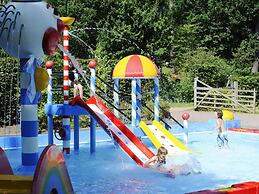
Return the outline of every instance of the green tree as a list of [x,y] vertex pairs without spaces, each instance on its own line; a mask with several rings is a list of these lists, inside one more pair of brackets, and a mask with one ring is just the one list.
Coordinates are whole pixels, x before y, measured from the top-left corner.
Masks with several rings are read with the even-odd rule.
[[255,32],[255,23],[258,16],[258,3],[253,0],[242,0],[234,1],[214,0],[206,1],[198,0],[194,1],[186,0],[181,0],[179,1],[174,1],[173,6],[172,6],[174,18],[176,18],[177,26],[181,26],[185,24],[191,24],[197,26],[198,32],[197,30],[196,40],[200,42],[200,46],[210,48],[208,49],[214,51],[221,56],[228,59],[232,57],[232,51],[239,46],[242,41]]
[[198,77],[202,81],[208,84],[213,87],[222,87],[226,86],[228,79],[231,74],[232,70],[231,66],[223,59],[214,55],[216,54],[203,48],[199,48],[199,49],[189,52],[184,55],[184,59],[181,65],[182,68],[180,72],[180,81],[174,81],[175,85],[170,91],[176,96],[174,101],[191,102],[193,97],[193,82],[195,77]]
[[258,50],[259,41],[256,34],[242,41],[240,47],[235,50],[234,55],[234,59],[231,61],[233,69],[233,80],[238,81],[239,83],[239,87],[243,89],[252,89],[256,88],[258,91],[259,87],[259,73],[251,74],[251,70],[254,62],[254,54],[255,50]]
[[0,126],[5,126],[17,124],[19,120],[19,95],[20,91],[19,84],[19,64],[18,60],[8,56],[8,55],[1,50],[0,51],[0,66],[1,64],[0,73],[0,82],[3,84],[0,84],[0,95],[1,99],[0,104],[1,109],[0,110]]

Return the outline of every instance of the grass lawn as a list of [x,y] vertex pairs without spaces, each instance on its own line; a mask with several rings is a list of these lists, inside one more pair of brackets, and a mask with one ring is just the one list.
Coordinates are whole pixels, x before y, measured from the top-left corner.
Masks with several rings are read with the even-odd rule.
[[173,107],[181,107],[186,108],[184,107],[189,108],[189,107],[192,108],[193,106],[193,102],[189,103],[170,103],[170,106]]

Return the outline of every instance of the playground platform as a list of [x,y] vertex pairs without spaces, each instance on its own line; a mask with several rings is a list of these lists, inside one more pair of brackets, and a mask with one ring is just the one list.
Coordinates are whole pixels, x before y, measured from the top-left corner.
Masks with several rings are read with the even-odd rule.
[[[189,121],[190,123],[195,122],[208,122],[209,119],[214,119],[215,117],[214,112],[196,111],[193,110],[192,107],[186,107],[182,108],[178,107],[172,107],[170,110],[171,115],[179,121],[182,122],[182,118],[181,117],[183,113],[188,112],[190,115]],[[244,128],[255,129],[259,129],[259,114],[238,113],[237,113],[234,113],[236,119],[241,121],[241,127]],[[3,136],[7,134],[10,135],[20,135],[20,131],[19,127],[15,126],[8,126],[8,133],[4,128],[0,128],[0,136]],[[88,129],[83,129],[86,130]]]

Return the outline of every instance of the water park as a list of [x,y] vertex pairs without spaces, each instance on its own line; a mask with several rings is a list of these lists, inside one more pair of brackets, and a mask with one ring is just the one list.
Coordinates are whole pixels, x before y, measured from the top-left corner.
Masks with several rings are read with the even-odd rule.
[[[179,194],[183,193],[254,194],[259,193],[259,165],[257,165],[259,157],[257,147],[259,140],[259,122],[251,127],[236,115],[239,108],[256,116],[256,90],[240,90],[237,82],[233,82],[232,87],[222,91],[203,82],[197,77],[190,88],[194,91],[194,111],[185,110],[178,115],[162,106],[163,102],[161,96],[164,92],[163,69],[158,64],[156,58],[143,52],[132,53],[119,58],[113,64],[112,70],[104,73],[111,77],[112,83],[103,78],[98,70],[99,61],[94,58],[87,60],[87,66],[76,55],[72,54],[70,43],[71,38],[81,39],[70,31],[75,21],[75,17],[60,17],[51,5],[43,1],[27,0],[14,0],[0,6],[0,46],[5,54],[12,57],[13,64],[12,72],[18,71],[14,78],[10,75],[11,81],[2,82],[1,98],[4,102],[1,112],[5,121],[1,124],[0,149],[0,193],[66,194],[73,193],[172,193]],[[39,119],[40,113],[46,117],[46,130],[39,134],[43,125]],[[206,112],[200,113],[198,109],[204,109],[214,102],[212,115]],[[61,53],[62,63],[54,57],[57,52]],[[161,147],[166,150],[164,157],[160,158]],[[99,28],[84,28],[91,31],[95,30],[104,31]],[[17,97],[14,104],[11,99],[12,93]],[[149,104],[144,100],[147,96],[151,99]],[[17,83],[16,91],[10,90]],[[83,42],[87,47],[90,51],[92,47]],[[240,93],[251,93],[252,97]],[[223,98],[228,101],[225,106]],[[242,104],[243,100],[250,105]],[[176,81],[182,78],[174,77]],[[143,115],[147,113],[149,119]],[[82,124],[88,126],[83,129]],[[14,129],[19,132],[13,134]],[[139,49],[139,45],[133,44]]]

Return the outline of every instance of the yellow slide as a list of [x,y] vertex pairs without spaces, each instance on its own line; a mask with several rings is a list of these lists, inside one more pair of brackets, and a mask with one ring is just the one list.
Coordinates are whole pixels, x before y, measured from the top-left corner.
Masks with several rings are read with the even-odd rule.
[[164,127],[162,124],[157,121],[153,121],[152,124],[164,134],[166,138],[170,139],[174,144],[177,147],[188,152],[193,152],[187,147],[179,140],[173,135],[165,128]]
[[152,125],[146,125],[142,120],[139,125],[140,128],[145,132],[149,139],[150,139],[157,149],[163,145],[164,147],[168,149],[169,154],[174,154],[177,152],[193,152],[188,148],[180,141],[166,129],[157,121],[154,121],[153,120]]
[[139,126],[144,132],[148,137],[157,149],[162,146],[162,145],[153,133],[145,123],[146,122],[141,121],[139,124]]

